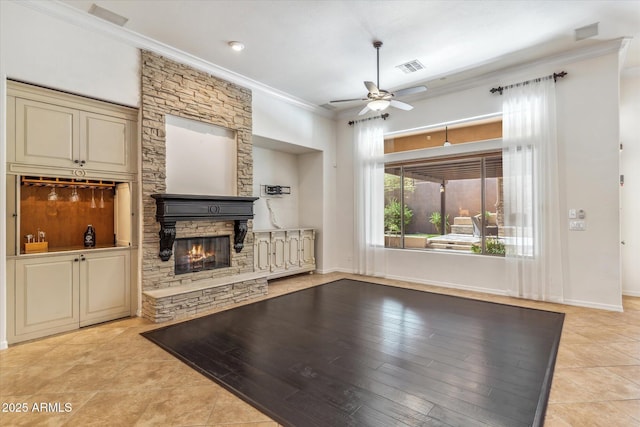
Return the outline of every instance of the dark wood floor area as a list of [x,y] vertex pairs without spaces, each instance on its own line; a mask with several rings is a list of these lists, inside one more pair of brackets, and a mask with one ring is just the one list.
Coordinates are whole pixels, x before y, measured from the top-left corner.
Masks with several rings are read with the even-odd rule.
[[338,281],[148,332],[143,335],[286,426],[310,427],[345,426],[523,426],[542,425],[564,314],[485,302],[462,298],[344,279]]

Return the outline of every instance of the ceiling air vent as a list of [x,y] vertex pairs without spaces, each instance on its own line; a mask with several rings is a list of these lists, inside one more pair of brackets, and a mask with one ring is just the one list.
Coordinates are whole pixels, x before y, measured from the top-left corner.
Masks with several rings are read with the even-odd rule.
[[415,72],[421,70],[425,68],[424,65],[417,60],[413,60],[406,63],[397,66],[395,67],[399,69],[402,71],[406,74]]

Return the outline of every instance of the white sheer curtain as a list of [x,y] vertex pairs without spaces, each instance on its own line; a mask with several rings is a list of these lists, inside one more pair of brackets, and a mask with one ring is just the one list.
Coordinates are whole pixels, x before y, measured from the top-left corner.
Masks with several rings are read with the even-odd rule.
[[504,188],[504,223],[507,237],[506,248],[507,278],[511,295],[531,299],[561,302],[563,298],[564,255],[560,235],[561,214],[559,202],[555,97],[555,81],[550,77],[510,87],[504,92],[503,109],[503,166]]
[[376,276],[382,276],[386,270],[384,252],[384,151],[383,128],[380,120],[375,119],[363,121],[354,124],[354,162],[353,166],[354,174],[354,273]]

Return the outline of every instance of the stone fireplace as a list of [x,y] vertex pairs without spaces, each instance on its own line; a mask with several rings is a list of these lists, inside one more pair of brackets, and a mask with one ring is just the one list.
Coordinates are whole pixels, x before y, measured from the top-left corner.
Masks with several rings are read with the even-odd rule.
[[[142,51],[142,85],[141,108],[142,135],[141,146],[143,223],[142,288],[142,316],[157,322],[181,318],[214,308],[266,294],[267,290],[266,277],[253,272],[253,244],[252,223],[253,213],[239,221],[235,217],[222,215],[186,216],[177,221],[157,216],[157,195],[166,195],[166,162],[165,117],[169,115],[225,128],[233,131],[236,137],[236,199],[253,199],[252,122],[251,91],[203,72],[147,51]],[[205,236],[230,236],[229,265],[218,268],[186,272],[176,271],[174,239],[198,239]],[[236,250],[238,234],[242,234],[243,248]]]

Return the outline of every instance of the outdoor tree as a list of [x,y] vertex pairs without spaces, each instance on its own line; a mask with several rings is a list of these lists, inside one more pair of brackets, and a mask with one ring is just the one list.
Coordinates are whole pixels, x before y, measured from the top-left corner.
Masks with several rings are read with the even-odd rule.
[[[401,233],[402,209],[402,204],[397,199],[393,198],[389,202],[384,209],[384,224],[386,233]],[[406,227],[410,223],[413,216],[413,211],[408,206],[404,205],[404,226]]]

